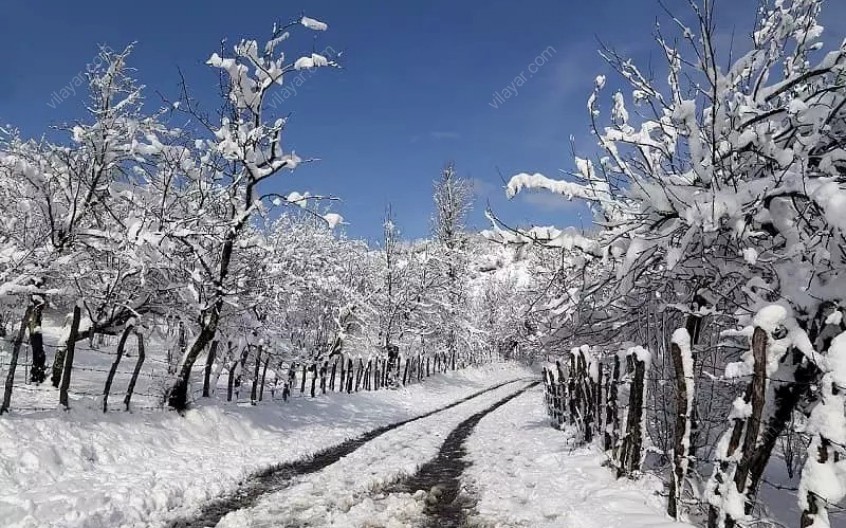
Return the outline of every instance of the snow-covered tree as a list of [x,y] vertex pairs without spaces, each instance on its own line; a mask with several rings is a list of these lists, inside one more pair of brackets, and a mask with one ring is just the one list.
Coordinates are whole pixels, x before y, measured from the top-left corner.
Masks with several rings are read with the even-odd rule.
[[[183,108],[201,121],[210,136],[197,142],[198,163],[194,172],[180,189],[182,193],[209,200],[221,219],[214,234],[195,229],[192,223],[185,225],[183,231],[174,235],[192,255],[189,260],[199,263],[196,270],[199,280],[194,280],[197,334],[181,359],[177,378],[169,392],[168,404],[175,409],[184,409],[188,404],[189,377],[195,361],[214,339],[228,298],[236,287],[237,278],[231,275],[231,266],[249,231],[250,220],[263,206],[263,200],[274,198],[261,192],[260,186],[274,176],[286,170],[293,170],[304,160],[292,152],[283,151],[282,136],[287,124],[287,118],[272,114],[269,104],[271,94],[282,85],[286,74],[300,70],[334,65],[329,58],[313,53],[291,61],[279,49],[293,27],[301,26],[314,30],[324,30],[325,25],[307,17],[284,26],[275,26],[269,40],[262,47],[255,40],[243,40],[234,47],[232,57],[223,57],[215,52],[208,61],[209,66],[222,70],[225,80],[224,110],[219,122],[210,122],[194,109],[190,99],[181,102]],[[303,198],[298,194],[290,200],[295,201]]]
[[[529,187],[588,201],[601,228],[593,239],[612,270],[611,295],[602,303],[605,314],[625,316],[620,325],[638,321],[635,308],[660,295],[661,304],[684,316],[694,353],[704,317],[724,328],[736,325],[758,328],[753,315],[775,302],[786,310],[778,323],[761,330],[770,344],[763,356],[774,369],[735,371],[751,377],[750,388],[765,382],[758,375],[785,381],[763,384],[760,413],[750,421],[747,414],[734,415],[734,430],[748,439],[735,456],[725,450],[729,441],[716,445],[718,462],[707,496],[712,509],[710,524],[730,526],[751,514],[757,489],[776,442],[788,426],[792,415],[814,400],[809,381],[820,379],[819,360],[831,338],[841,327],[830,315],[843,304],[844,189],[846,116],[846,47],[826,48],[821,40],[823,26],[818,22],[821,0],[776,1],[763,6],[747,50],[729,63],[716,41],[712,2],[694,4],[694,28],[673,17],[674,36],[666,36],[662,27],[657,31],[657,43],[665,62],[666,78],[655,79],[630,60],[608,49],[602,53],[622,79],[605,111],[599,97],[612,82],[599,75],[587,107],[600,151],[597,161],[578,157],[572,179],[563,182],[538,174],[517,174],[507,184],[511,196]],[[537,229],[509,236],[528,238],[546,234]],[[678,323],[672,322],[661,330],[666,337]],[[584,254],[586,244],[567,243]],[[546,235],[547,242],[564,239]]]
[[439,180],[435,181],[434,196],[435,211],[432,219],[433,241],[429,262],[432,267],[432,279],[434,287],[428,294],[428,299],[432,306],[440,339],[453,367],[455,367],[460,348],[466,348],[469,344],[468,335],[469,327],[467,319],[468,296],[467,287],[469,275],[468,237],[466,219],[471,207],[472,191],[470,183],[458,176],[453,165],[449,164],[445,167]]

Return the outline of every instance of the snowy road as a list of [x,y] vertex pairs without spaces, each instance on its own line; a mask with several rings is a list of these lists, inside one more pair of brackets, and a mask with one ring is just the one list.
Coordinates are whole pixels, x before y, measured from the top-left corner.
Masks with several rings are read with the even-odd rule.
[[637,482],[616,479],[602,464],[602,454],[592,447],[574,447],[566,434],[549,427],[541,404],[542,392],[532,383],[525,382],[518,385],[506,385],[431,416],[400,426],[361,445],[358,449],[321,470],[292,479],[288,488],[261,497],[252,507],[230,512],[216,525],[220,528],[252,527],[443,528],[464,526],[477,528],[558,527],[587,528],[602,527],[690,527],[672,521],[663,514],[663,498],[655,494],[662,484],[647,477]]
[[459,477],[464,466],[455,463],[462,453],[463,440],[481,418],[521,393],[534,383],[522,383],[500,387],[448,409],[389,431],[363,444],[355,451],[317,472],[293,478],[287,488],[261,497],[254,506],[229,513],[217,525],[222,528],[247,527],[370,527],[450,526],[444,519],[451,515],[442,508],[445,499],[450,502],[450,483]]
[[253,481],[252,476],[275,464],[287,465],[379,428],[425,414],[499,384],[532,376],[531,371],[508,362],[454,371],[396,391],[365,391],[353,394],[331,393],[316,398],[296,397],[286,403],[266,402],[263,406],[203,404],[181,416],[174,413],[148,412],[103,414],[101,410],[73,409],[70,413],[59,410],[33,416],[6,415],[0,424],[0,526],[11,528],[68,528],[163,527],[178,518],[194,518],[210,501],[229,496]]

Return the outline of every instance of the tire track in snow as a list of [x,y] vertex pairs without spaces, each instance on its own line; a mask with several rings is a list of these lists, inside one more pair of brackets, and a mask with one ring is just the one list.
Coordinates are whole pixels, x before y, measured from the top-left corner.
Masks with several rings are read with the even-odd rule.
[[486,416],[540,383],[534,382],[503,398],[487,408],[474,414],[459,424],[446,438],[436,458],[421,466],[416,474],[404,480],[392,493],[414,493],[422,490],[428,493],[424,512],[427,517],[427,526],[434,528],[456,528],[465,525],[468,512],[473,502],[470,496],[461,493],[461,477],[470,462],[465,459],[467,453],[465,443],[478,423]]
[[[501,383],[476,392],[447,405],[415,417],[383,426],[316,453],[308,458],[301,459],[270,467],[251,476],[245,485],[232,494],[210,502],[195,517],[178,519],[167,524],[168,528],[204,528],[217,525],[224,516],[233,511],[249,508],[255,505],[262,496],[282,490],[296,477],[311,474],[323,469],[352,453],[365,444],[384,434],[403,426],[448,410],[504,386],[522,381],[525,379],[518,379]],[[522,393],[524,389],[511,396]],[[531,387],[540,382],[534,382]]]
[[464,526],[467,512],[472,505],[471,497],[461,494],[461,478],[464,471],[471,463],[465,460],[466,454],[465,442],[483,418],[540,383],[535,382],[500,400],[491,406],[471,416],[454,429],[445,440],[437,457],[420,468],[416,474],[403,483],[404,491],[414,492],[420,490],[428,491],[426,514],[428,518],[428,525],[434,528],[448,528]]

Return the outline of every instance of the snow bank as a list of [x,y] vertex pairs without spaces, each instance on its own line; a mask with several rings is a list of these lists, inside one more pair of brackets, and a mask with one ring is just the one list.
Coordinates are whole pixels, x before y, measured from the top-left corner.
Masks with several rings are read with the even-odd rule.
[[498,364],[431,377],[425,383],[400,390],[327,395],[312,399],[303,398],[257,406],[227,405],[201,406],[188,412],[184,418],[172,413],[103,414],[84,410],[60,411],[24,416],[3,416],[0,423],[0,518],[7,527],[81,527],[156,526],[196,510],[204,502],[235,489],[246,476],[268,465],[297,459],[373,428],[428,412],[493,384],[529,375],[529,371],[512,364]]

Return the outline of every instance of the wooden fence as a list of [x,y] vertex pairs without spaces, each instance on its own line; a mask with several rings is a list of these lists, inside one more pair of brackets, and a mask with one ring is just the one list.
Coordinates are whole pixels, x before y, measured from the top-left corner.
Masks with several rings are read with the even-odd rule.
[[615,354],[603,360],[594,358],[588,346],[573,348],[564,360],[557,360],[554,365],[544,368],[545,402],[552,426],[560,428],[567,427],[575,431],[581,442],[588,443],[601,438],[603,446],[619,476],[630,476],[640,471],[643,454],[644,428],[643,424],[646,375],[649,363],[649,353],[641,347],[633,347]]
[[366,360],[359,356],[355,357],[338,354],[333,358],[319,362],[304,361],[292,362],[288,368],[287,379],[282,386],[282,397],[286,400],[297,392],[315,397],[318,393],[372,391],[408,385],[422,380],[434,374],[455,370],[456,364],[446,352],[433,354],[421,354],[405,357],[401,355],[394,358],[383,356],[370,357]]

